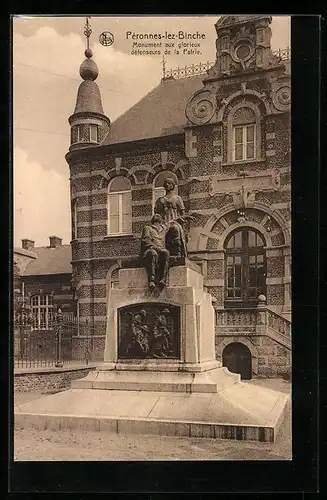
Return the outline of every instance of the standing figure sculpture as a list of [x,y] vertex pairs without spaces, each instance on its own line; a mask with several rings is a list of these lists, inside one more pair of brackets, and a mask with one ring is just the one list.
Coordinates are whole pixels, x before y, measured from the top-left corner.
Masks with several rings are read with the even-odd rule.
[[151,223],[152,224],[144,226],[141,239],[141,247],[140,256],[144,262],[148,277],[148,285],[150,290],[155,289],[156,285],[163,288],[167,283],[169,264],[169,252],[166,247],[166,238],[167,228],[160,214],[157,213],[152,216]]
[[178,194],[174,193],[175,185],[174,181],[170,178],[165,180],[163,186],[165,190],[165,195],[157,199],[154,210],[154,214],[160,214],[165,222],[167,228],[166,241],[166,247],[170,254],[170,255],[178,257],[186,257],[187,253],[186,248],[186,244],[184,230],[182,226],[188,217],[185,217],[185,207],[182,199]]

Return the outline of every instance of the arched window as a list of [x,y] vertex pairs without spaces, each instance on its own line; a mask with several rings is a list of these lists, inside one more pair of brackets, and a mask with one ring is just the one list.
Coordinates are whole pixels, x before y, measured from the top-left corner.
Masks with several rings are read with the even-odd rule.
[[246,107],[241,107],[233,115],[233,160],[236,161],[242,160],[255,159],[256,155],[256,117],[253,109]]
[[108,235],[115,235],[132,234],[132,204],[131,185],[128,179],[122,176],[117,176],[109,183],[108,190]]
[[265,243],[263,237],[255,230],[244,227],[234,232],[226,239],[225,246],[225,253],[226,263],[225,268],[226,272],[225,283],[225,306],[251,307],[257,303],[257,299],[260,294],[266,294],[266,272],[265,253],[264,249]]
[[227,143],[228,141],[227,158],[227,162],[241,162],[261,159],[261,118],[259,108],[251,102],[243,102],[235,105],[227,117]]
[[174,181],[176,194],[178,194],[178,180],[177,176],[173,172],[166,170],[164,171],[159,173],[155,178],[153,182],[153,194],[152,207],[154,210],[155,204],[157,199],[165,195],[165,190],[163,186],[164,183],[166,179],[171,179]]
[[41,294],[37,295],[31,297],[31,303],[33,323],[33,329],[40,329],[47,330],[52,328],[53,314],[53,299],[52,295]]

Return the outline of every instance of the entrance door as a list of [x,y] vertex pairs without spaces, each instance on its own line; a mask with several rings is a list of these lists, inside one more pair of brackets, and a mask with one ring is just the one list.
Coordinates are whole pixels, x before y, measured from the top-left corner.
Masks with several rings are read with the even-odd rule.
[[266,295],[266,269],[265,254],[264,250],[265,242],[262,236],[255,230],[245,227],[240,230],[235,231],[226,239],[225,246],[226,257],[225,266],[226,271],[225,280],[225,307],[248,308],[255,307],[257,303],[257,299],[260,294]]
[[248,380],[252,378],[252,358],[251,353],[247,346],[241,343],[234,342],[230,344],[224,349],[223,354],[223,366],[227,367],[231,372],[240,374],[242,379]]

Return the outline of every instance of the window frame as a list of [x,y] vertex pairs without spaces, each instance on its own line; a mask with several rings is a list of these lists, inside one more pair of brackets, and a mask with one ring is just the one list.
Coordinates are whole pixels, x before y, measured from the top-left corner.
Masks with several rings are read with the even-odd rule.
[[[89,124],[89,138],[90,142],[99,143],[99,128],[97,124]],[[96,131],[96,140],[92,139],[92,132],[91,134],[92,129]]]
[[[227,149],[223,154],[223,163],[229,165],[234,164],[238,164],[246,162],[259,162],[264,159],[264,155],[262,151],[263,140],[262,133],[263,130],[262,125],[262,120],[263,116],[258,106],[249,100],[245,99],[235,104],[227,114],[225,124],[227,127],[227,135],[226,139],[227,145]],[[234,135],[235,137],[234,127],[249,125],[255,124],[254,133],[254,158],[235,160],[235,144]],[[235,120],[235,113],[242,108],[250,108],[254,113],[253,118],[248,120]]]
[[[45,331],[54,329],[52,323],[53,318],[54,306],[53,302],[53,298],[51,294],[41,294],[37,295],[33,295],[31,298],[31,311],[33,320],[32,325],[32,330],[43,330]],[[41,312],[45,311],[45,326],[41,326]],[[41,298],[45,300],[45,304],[41,304]],[[37,299],[37,304],[33,304],[34,299]],[[53,312],[51,316],[49,316],[49,312]],[[49,299],[51,298],[51,304],[49,300]],[[37,326],[34,325],[37,324]]]
[[[255,122],[251,123],[233,125],[232,133],[233,137],[232,138],[232,158],[233,162],[241,162],[249,160],[255,160],[257,156],[256,140],[257,138],[256,133],[256,123]],[[242,129],[242,143],[236,143],[236,129]],[[242,158],[236,158],[236,144],[242,144]],[[247,130],[249,127],[253,127],[253,141],[247,141]],[[247,157],[247,148],[248,144],[253,144],[253,157]]]
[[[250,226],[247,226],[242,228],[238,228],[231,232],[226,238],[224,243],[225,259],[224,299],[224,303],[225,307],[232,307],[241,308],[254,307],[257,302],[257,297],[251,297],[251,289],[260,288],[260,286],[250,286],[250,269],[253,265],[250,261],[250,257],[255,257],[255,268],[259,263],[258,256],[262,256],[262,269],[265,282],[258,294],[262,293],[266,295],[267,284],[266,280],[267,276],[267,271],[266,250],[265,252],[266,242],[264,236],[256,229]],[[240,263],[241,269],[241,281],[240,288],[241,296],[236,298],[235,294],[235,289],[239,287],[228,287],[228,257],[235,259],[238,255],[241,259]],[[241,233],[241,242],[240,246],[228,247],[229,243],[237,233]],[[250,246],[250,232],[255,233],[256,243],[258,237],[262,241],[262,245]],[[228,289],[234,290],[233,296],[228,296]]]
[[[125,176],[120,176],[127,180],[130,185],[130,189],[126,190],[116,191],[110,192],[110,187],[112,183],[118,177],[114,177],[108,184],[107,197],[107,210],[108,214],[107,219],[107,236],[111,237],[112,236],[123,236],[132,234],[132,187],[130,181]],[[114,233],[110,231],[110,221],[111,217],[110,208],[110,201],[114,196],[118,196],[118,232]],[[123,194],[130,194],[130,214],[123,214],[122,212],[123,202],[122,204]],[[130,230],[123,233],[123,219],[124,215],[130,215]]]

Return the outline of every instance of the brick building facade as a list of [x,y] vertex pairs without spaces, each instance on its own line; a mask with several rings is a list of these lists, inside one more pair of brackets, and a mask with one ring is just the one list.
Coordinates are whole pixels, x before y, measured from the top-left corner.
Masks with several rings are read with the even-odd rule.
[[217,357],[231,369],[240,370],[244,377],[284,375],[290,370],[291,247],[290,70],[290,61],[273,53],[271,49],[270,15],[254,16],[222,16],[217,23],[216,62],[203,74],[181,78],[167,77],[151,92],[112,124],[104,114],[99,90],[95,81],[98,71],[89,48],[80,70],[83,81],[79,88],[75,110],[69,120],[71,127],[71,146],[66,158],[69,165],[71,189],[73,283],[78,302],[78,315],[81,326],[87,320],[93,330],[98,358],[104,355],[108,288],[114,286],[123,258],[139,256],[141,228],[151,218],[155,199],[161,194],[164,177],[173,177],[187,210],[196,218],[187,231],[188,257],[201,265],[207,289],[213,297],[217,315],[216,338]]

